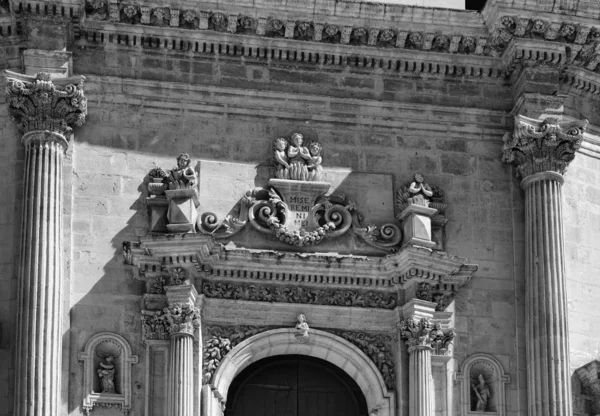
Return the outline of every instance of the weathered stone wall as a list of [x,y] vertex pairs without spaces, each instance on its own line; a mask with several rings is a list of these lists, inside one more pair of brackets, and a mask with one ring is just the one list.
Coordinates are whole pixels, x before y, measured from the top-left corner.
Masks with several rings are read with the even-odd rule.
[[598,278],[600,271],[600,248],[597,244],[600,240],[600,178],[600,156],[597,146],[587,146],[579,152],[567,171],[563,188],[564,204],[565,253],[569,320],[571,371],[575,370],[598,358],[600,347],[600,337],[597,330],[597,323],[600,318],[600,311],[598,307],[598,296],[600,289]]
[[[498,358],[515,381],[508,386],[509,415],[516,415],[525,405],[519,401],[518,387],[522,387],[524,337],[518,308],[523,288],[521,280],[523,266],[522,227],[513,224],[522,224],[522,195],[511,169],[500,162],[502,133],[510,129],[510,121],[501,112],[371,100],[376,97],[372,91],[356,100],[351,89],[335,86],[346,97],[305,95],[325,88],[325,84],[315,87],[317,73],[300,84],[301,90],[245,92],[212,86],[88,76],[86,83],[90,112],[85,127],[78,129],[73,152],[73,241],[71,335],[70,413],[76,414],[81,399],[79,389],[81,372],[74,354],[92,334],[104,330],[118,332],[127,338],[141,362],[133,368],[134,407],[143,406],[144,361],[139,313],[142,284],[132,279],[131,270],[122,264],[121,243],[145,234],[147,220],[141,182],[154,164],[169,169],[180,152],[189,152],[194,162],[200,159],[264,165],[269,160],[272,139],[299,131],[310,139],[317,139],[325,145],[324,166],[393,175],[395,189],[409,180],[416,171],[424,172],[427,182],[445,189],[448,201],[447,251],[467,258],[480,267],[470,283],[461,290],[455,302],[457,336],[455,354],[459,364],[473,352],[490,352]],[[430,81],[413,79],[408,86],[396,85],[394,96],[418,100],[419,92]],[[478,89],[474,94],[456,91],[463,103],[482,98]],[[448,91],[454,80],[434,82],[439,90]],[[275,89],[278,83],[264,84]]]

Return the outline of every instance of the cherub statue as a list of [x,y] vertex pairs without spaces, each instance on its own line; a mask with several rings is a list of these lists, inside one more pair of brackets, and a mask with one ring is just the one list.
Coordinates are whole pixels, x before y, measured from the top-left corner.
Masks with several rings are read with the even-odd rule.
[[303,136],[299,133],[294,133],[291,138],[292,143],[288,146],[287,155],[289,159],[290,169],[290,179],[297,180],[308,180],[308,173],[307,164],[311,157],[309,150],[303,146]]
[[300,313],[297,317],[297,323],[295,327],[296,331],[296,337],[299,338],[308,339],[309,335],[309,326],[306,321],[305,315]]
[[100,362],[100,368],[97,369],[97,373],[100,379],[102,388],[102,393],[115,393],[115,385],[114,381],[115,371],[115,367],[113,363],[114,357],[112,354],[106,354],[104,357],[104,362]]
[[290,167],[288,158],[286,152],[289,145],[288,141],[284,138],[279,138],[275,140],[273,145],[274,149],[274,156],[276,163],[276,177],[280,179],[289,179],[289,169]]
[[488,402],[491,395],[490,389],[485,382],[485,380],[482,374],[479,374],[478,378],[479,384],[471,386],[475,395],[475,400],[473,400],[475,403],[475,411],[487,411]]
[[413,183],[412,181],[410,185],[408,191],[412,196],[410,199],[411,203],[420,205],[429,206],[429,199],[433,196],[433,192],[431,188],[428,184],[424,182],[424,176],[420,173],[415,173]]
[[322,146],[317,142],[312,142],[309,146],[310,160],[309,158],[307,168],[309,173],[308,180],[311,181],[322,181],[322,155]]
[[189,154],[183,153],[177,157],[177,167],[170,171],[168,179],[169,183],[169,189],[183,189],[190,188],[197,183],[197,178],[196,173],[190,166],[191,160]]

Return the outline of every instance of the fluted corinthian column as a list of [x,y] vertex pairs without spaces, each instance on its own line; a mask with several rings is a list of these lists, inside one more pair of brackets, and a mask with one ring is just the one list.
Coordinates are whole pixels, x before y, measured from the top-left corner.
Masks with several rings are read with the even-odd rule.
[[61,80],[61,85],[53,83],[48,74],[38,74],[35,78],[13,73],[7,71],[7,101],[10,113],[24,134],[22,138],[25,149],[23,212],[21,223],[21,243],[18,288],[17,334],[16,347],[15,416],[52,416],[60,414],[59,401],[61,384],[62,328],[62,281],[63,273],[62,238],[62,159],[72,132],[71,126],[82,124],[86,113],[86,101],[81,89],[82,77]]
[[442,343],[447,348],[455,334],[451,331],[445,333],[441,330],[440,325],[431,323],[429,319],[423,318],[419,319],[412,317],[401,322],[399,326],[401,339],[404,339],[408,347],[409,359],[409,416],[434,416],[434,392],[433,379],[431,367],[431,361],[432,351]]
[[168,328],[170,339],[170,360],[167,396],[169,416],[192,416],[194,398],[193,389],[194,385],[193,368],[193,346],[195,330],[200,327],[200,312],[195,306],[197,293],[194,286],[188,284],[177,286],[168,286],[166,290],[169,306],[165,311],[165,316],[168,323]]
[[526,341],[529,408],[528,416],[572,416],[572,405],[569,366],[569,341],[566,287],[564,267],[564,238],[562,216],[562,175],[581,144],[583,132],[588,121],[572,123],[567,126],[561,126],[556,119],[536,120],[518,116],[515,121],[515,131],[504,136],[504,161],[517,165],[517,174],[523,178],[521,185],[525,191],[526,229]]

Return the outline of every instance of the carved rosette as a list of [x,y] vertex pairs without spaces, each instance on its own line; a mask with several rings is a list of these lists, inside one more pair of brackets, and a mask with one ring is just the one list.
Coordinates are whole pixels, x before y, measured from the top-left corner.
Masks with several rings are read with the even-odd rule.
[[424,318],[420,319],[410,318],[401,322],[399,326],[401,338],[404,339],[410,353],[415,350],[424,348],[433,350],[433,353],[437,355],[447,355],[449,352],[449,348],[456,334],[451,330],[444,332],[439,324],[433,324],[427,319]]
[[7,80],[6,93],[6,99],[11,117],[16,121],[21,131],[25,134],[33,131],[46,130],[59,134],[68,139],[74,126],[80,126],[84,123],[87,112],[87,99],[84,95],[83,88],[84,77],[68,78],[52,81],[50,74],[44,73],[39,73],[35,76],[29,76],[6,71]]
[[201,318],[199,309],[195,307],[192,303],[182,304],[184,303],[176,303],[163,310],[166,329],[171,336],[182,335],[188,335],[193,336],[195,329],[200,328],[200,320]]
[[504,137],[503,156],[503,162],[512,163],[516,166],[518,177],[525,178],[535,173],[553,171],[563,175],[569,163],[574,159],[575,153],[581,145],[583,137],[588,121],[584,120],[561,125],[556,118],[548,118],[542,121],[529,118],[520,115],[515,117],[515,125],[513,133],[506,133]]

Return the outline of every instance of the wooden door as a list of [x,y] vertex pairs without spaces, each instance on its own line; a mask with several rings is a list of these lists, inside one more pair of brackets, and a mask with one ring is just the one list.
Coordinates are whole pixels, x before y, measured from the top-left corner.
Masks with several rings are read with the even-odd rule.
[[365,399],[355,382],[342,370],[325,361],[303,356],[282,356],[262,360],[248,367],[233,381],[228,394],[225,416],[367,416],[367,408]]

